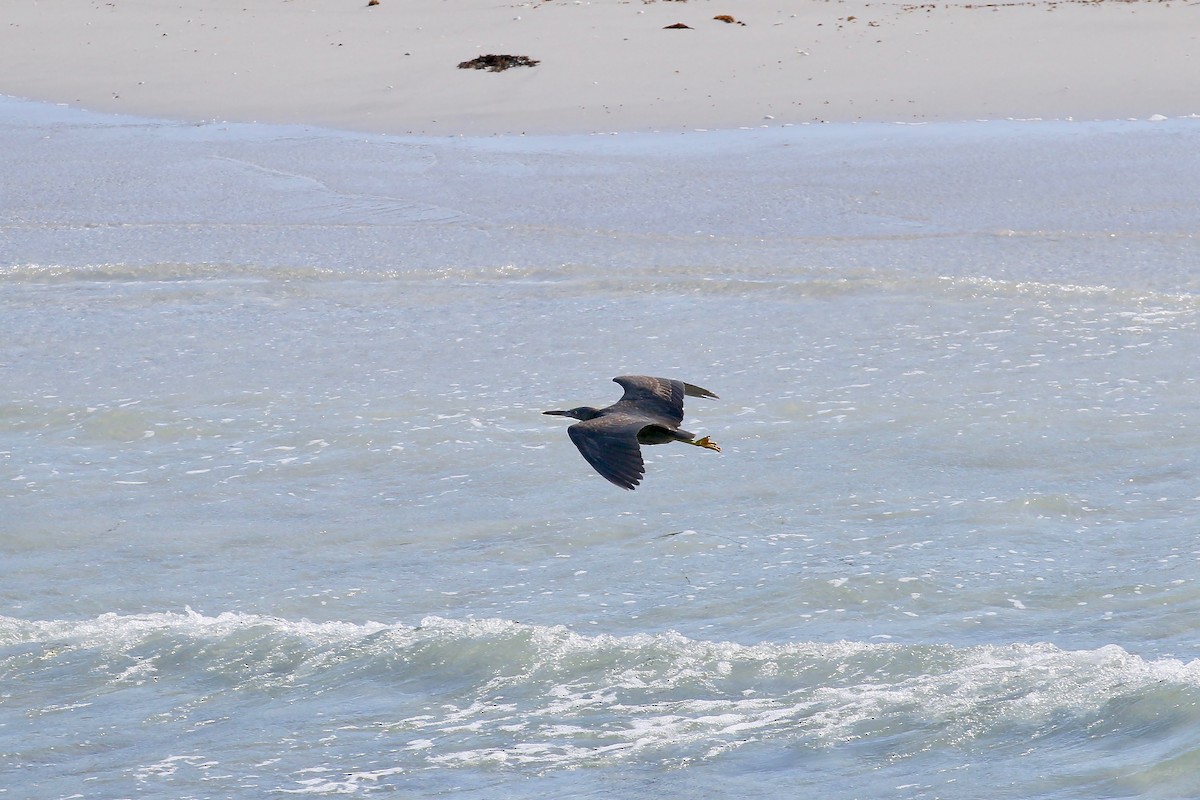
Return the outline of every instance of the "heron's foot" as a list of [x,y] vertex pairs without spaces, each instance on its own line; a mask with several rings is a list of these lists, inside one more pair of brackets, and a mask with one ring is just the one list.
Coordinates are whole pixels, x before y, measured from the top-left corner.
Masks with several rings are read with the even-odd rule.
[[691,444],[718,452],[720,452],[721,448],[707,436],[705,436],[697,440],[690,442]]

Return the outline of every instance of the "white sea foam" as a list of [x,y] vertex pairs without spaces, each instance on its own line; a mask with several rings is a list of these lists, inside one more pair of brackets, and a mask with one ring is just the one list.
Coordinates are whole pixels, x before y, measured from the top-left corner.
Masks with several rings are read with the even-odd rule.
[[[299,692],[287,702],[301,702],[301,696],[336,693],[350,675],[355,682],[427,686],[427,712],[388,720],[384,726],[420,764],[512,762],[563,766],[670,751],[706,752],[769,739],[796,739],[827,747],[898,728],[928,731],[924,745],[999,736],[1016,727],[1069,729],[1103,717],[1108,710],[1173,692],[1195,697],[1200,686],[1200,661],[1140,658],[1114,645],[1088,651],[1066,651],[1049,644],[961,647],[840,642],[764,643],[753,645],[693,640],[674,633],[586,636],[559,626],[531,626],[499,619],[467,621],[428,617],[418,626],[298,621],[231,613],[211,617],[191,612],[127,616],[109,615],[86,621],[27,621],[0,617],[0,648],[20,654],[7,657],[9,671],[32,679],[55,660],[78,664],[90,682],[118,687],[143,686],[148,677],[182,686],[211,674],[227,675],[231,692]],[[175,756],[146,772],[155,773],[193,757]],[[136,659],[140,666],[131,674],[120,659]],[[360,723],[341,727],[361,731]]]

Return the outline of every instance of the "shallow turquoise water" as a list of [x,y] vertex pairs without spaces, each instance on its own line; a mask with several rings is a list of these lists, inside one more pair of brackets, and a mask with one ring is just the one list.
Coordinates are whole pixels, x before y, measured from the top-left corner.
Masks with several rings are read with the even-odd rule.
[[[1197,460],[1200,412],[1193,355],[1200,347],[1196,230],[1200,132],[1196,122],[829,126],[703,134],[470,140],[367,137],[294,128],[173,125],[4,101],[0,214],[0,503],[1,785],[19,797],[196,797],[399,792],[416,796],[784,795],[808,788],[828,797],[1193,797],[1197,789]],[[616,399],[609,377],[630,371],[679,377],[715,390],[721,401],[688,403],[688,426],[721,442],[722,454],[654,447],[642,487],[623,493],[590,471],[546,409]]]

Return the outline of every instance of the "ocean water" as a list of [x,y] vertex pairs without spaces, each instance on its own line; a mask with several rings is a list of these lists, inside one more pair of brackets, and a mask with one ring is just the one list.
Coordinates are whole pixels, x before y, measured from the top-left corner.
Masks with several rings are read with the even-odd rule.
[[[343,795],[458,798],[816,796],[824,798],[1192,798],[1200,796],[1200,192],[1200,121],[815,126],[681,134],[473,139],[366,136],[293,127],[174,123],[100,115],[4,99],[0,117],[0,796],[18,798],[242,798]],[[614,401],[624,372],[678,377],[716,391],[720,401],[689,400],[686,426],[721,443],[722,454],[681,447],[650,447],[643,486],[626,493],[593,474],[547,409]]]

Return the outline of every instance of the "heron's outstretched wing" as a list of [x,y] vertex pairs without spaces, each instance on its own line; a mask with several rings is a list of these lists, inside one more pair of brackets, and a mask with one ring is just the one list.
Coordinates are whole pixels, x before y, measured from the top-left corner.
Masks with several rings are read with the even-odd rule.
[[574,424],[568,428],[568,434],[582,455],[597,472],[615,485],[632,490],[640,481],[644,473],[644,464],[637,438],[638,431],[648,423],[644,419],[619,415],[610,415]]
[[646,376],[620,376],[612,379],[625,389],[622,398],[615,404],[622,412],[644,414],[654,418],[650,421],[675,427],[682,423],[684,414],[683,409],[684,395],[717,399],[715,394],[703,388],[676,380]]

